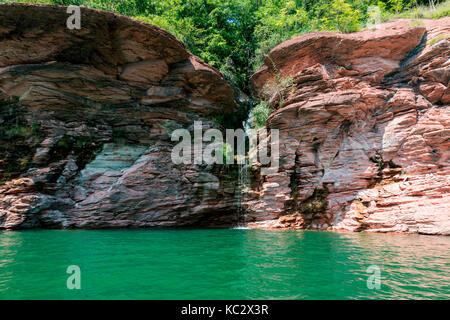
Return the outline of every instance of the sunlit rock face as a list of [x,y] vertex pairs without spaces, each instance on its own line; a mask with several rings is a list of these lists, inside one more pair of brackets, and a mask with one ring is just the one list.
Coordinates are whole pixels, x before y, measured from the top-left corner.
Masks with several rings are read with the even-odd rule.
[[219,72],[202,62],[172,36],[159,28],[111,13],[81,8],[81,30],[70,30],[65,26],[69,15],[64,7],[34,5],[0,4],[0,229],[28,228],[32,227],[69,228],[147,227],[156,226],[212,226],[231,225],[235,219],[234,182],[221,167],[190,165],[174,165],[170,156],[173,145],[169,134],[176,128],[191,128],[195,120],[202,121],[205,128],[218,126],[215,121],[217,115],[231,113],[236,107],[233,91]]
[[[294,38],[279,45],[271,51],[264,66],[251,78],[255,96],[268,100],[273,110],[267,123],[269,129],[280,129],[280,168],[278,172],[264,177],[253,176],[253,197],[248,202],[248,219],[252,227],[266,227],[388,232],[408,232],[430,234],[450,234],[450,59],[450,17],[437,20],[423,20],[424,26],[413,26],[407,19],[380,25],[377,29],[350,34],[313,33]],[[281,88],[281,93],[275,90],[281,78],[287,86]]]

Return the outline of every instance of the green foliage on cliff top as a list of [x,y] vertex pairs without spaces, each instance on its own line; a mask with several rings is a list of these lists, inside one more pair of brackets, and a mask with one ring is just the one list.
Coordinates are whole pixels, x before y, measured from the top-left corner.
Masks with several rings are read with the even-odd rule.
[[[448,15],[450,11],[450,1],[428,0],[269,0],[18,0],[0,0],[0,2],[46,3],[64,5],[78,5],[117,12],[158,26],[172,33],[187,46],[190,51],[221,71],[234,86],[248,93],[248,80],[255,69],[261,66],[264,57],[274,46],[296,35],[313,31],[353,32],[365,27],[371,13],[370,6],[378,6],[380,22],[397,17],[420,18],[437,18]],[[435,9],[429,8],[430,4],[434,4]]]

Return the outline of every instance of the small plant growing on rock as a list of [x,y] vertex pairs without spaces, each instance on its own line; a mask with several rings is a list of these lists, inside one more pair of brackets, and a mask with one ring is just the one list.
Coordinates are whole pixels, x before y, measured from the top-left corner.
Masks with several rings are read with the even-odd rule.
[[293,85],[293,78],[289,76],[282,76],[277,67],[274,61],[267,54],[267,57],[270,61],[272,65],[274,72],[274,77],[272,82],[269,81],[265,86],[263,90],[264,95],[270,97],[275,96],[278,100],[279,109],[283,106],[285,97],[285,93],[286,89]]
[[305,206],[304,211],[304,212],[309,213],[315,213],[322,212],[325,208],[326,206],[323,201],[315,200],[311,202],[310,202]]
[[303,203],[302,212],[302,214],[311,214],[324,213],[327,209],[328,202],[327,201],[327,196],[328,192],[324,189],[316,189],[313,193],[310,198]]
[[[293,78],[288,76],[289,77],[283,77],[278,70],[273,60],[267,54],[267,58],[272,62],[274,73],[274,77],[272,82],[268,82],[263,89],[263,95],[271,99],[275,98],[278,102],[278,108],[281,108],[283,106],[285,97],[286,89],[292,86],[293,82]],[[271,111],[270,103],[266,100],[261,100],[251,111],[253,120],[253,124],[257,129],[265,126],[267,120],[270,115]]]
[[427,43],[431,46],[440,41],[446,39],[450,39],[450,34],[442,34],[432,39]]
[[15,126],[1,131],[4,131],[0,134],[8,139],[15,138],[25,138],[25,139],[30,137],[37,133],[40,127],[36,124],[31,125],[33,126],[21,125],[19,124]]
[[253,124],[257,130],[258,129],[264,127],[268,118],[270,115],[271,110],[268,102],[266,101],[262,101],[256,105],[252,110]]
[[415,19],[411,20],[411,21],[408,26],[413,27],[419,26],[423,26],[425,25],[423,21],[419,19]]

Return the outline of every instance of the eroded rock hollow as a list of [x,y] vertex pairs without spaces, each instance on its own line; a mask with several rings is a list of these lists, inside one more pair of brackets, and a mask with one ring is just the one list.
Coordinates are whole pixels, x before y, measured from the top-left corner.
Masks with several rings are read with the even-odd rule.
[[256,178],[248,205],[248,218],[257,222],[250,223],[255,227],[298,228],[357,231],[410,232],[428,234],[450,234],[450,86],[450,17],[438,20],[424,20],[424,25],[413,26],[408,19],[379,25],[377,29],[350,34],[313,33],[294,38],[279,45],[271,51],[263,67],[253,76],[252,83],[256,95],[269,101],[273,111],[268,120],[268,128],[280,130],[280,169],[276,173]]

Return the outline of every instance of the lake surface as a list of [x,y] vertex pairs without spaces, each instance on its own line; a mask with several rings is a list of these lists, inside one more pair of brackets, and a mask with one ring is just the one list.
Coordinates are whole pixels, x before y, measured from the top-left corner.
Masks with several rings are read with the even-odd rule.
[[[450,299],[450,237],[411,235],[318,232],[312,231],[279,231],[220,229],[214,230],[39,230],[0,232],[0,299],[357,299],[387,298],[392,299]],[[79,266],[81,273],[81,290],[68,290],[66,283],[69,276],[66,272],[69,265]],[[369,289],[366,282],[371,275],[370,285],[376,273],[376,267],[380,270],[380,288]],[[371,266],[375,266],[375,273],[366,271]]]

